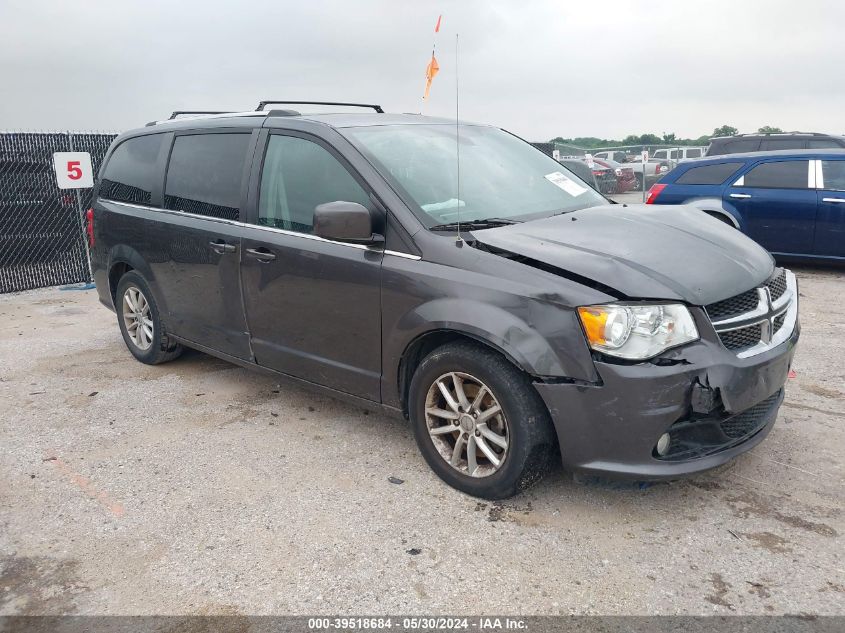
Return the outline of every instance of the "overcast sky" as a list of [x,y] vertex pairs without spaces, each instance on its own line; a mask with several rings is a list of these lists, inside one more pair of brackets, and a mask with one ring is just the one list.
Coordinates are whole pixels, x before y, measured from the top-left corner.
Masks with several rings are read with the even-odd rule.
[[124,130],[167,115],[174,109],[253,109],[260,99],[277,98],[376,102],[395,112],[419,112],[436,17],[442,12],[443,24],[436,41],[440,68],[424,113],[455,116],[455,33],[460,33],[460,118],[497,124],[531,140],[578,136],[621,137],[631,133],[671,133],[694,138],[726,123],[750,133],[765,124],[793,130],[845,133],[845,84],[841,48],[845,3],[841,0],[513,0],[311,0],[307,1],[133,0],[0,0],[0,130]]

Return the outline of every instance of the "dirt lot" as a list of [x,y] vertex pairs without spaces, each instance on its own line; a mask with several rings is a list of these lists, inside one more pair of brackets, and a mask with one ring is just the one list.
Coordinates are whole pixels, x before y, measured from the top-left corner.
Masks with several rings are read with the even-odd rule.
[[845,443],[845,271],[800,269],[803,334],[779,422],[766,442],[724,468],[693,479],[650,486],[579,480],[560,472],[522,496],[503,503],[482,503],[446,487],[426,468],[406,423],[305,392],[195,352],[158,368],[141,365],[125,350],[113,314],[99,305],[93,291],[47,290],[0,298],[0,613],[197,614],[335,613],[710,614],[845,613],[843,454]]

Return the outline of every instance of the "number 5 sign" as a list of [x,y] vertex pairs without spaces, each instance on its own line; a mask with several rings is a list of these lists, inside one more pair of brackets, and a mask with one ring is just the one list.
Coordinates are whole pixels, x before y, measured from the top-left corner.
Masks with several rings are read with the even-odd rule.
[[86,152],[58,152],[53,154],[53,160],[59,189],[76,189],[93,187],[93,173],[90,154]]

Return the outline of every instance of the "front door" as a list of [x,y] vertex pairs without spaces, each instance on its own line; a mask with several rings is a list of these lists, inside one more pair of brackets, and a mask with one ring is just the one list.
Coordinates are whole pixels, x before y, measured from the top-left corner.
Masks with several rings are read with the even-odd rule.
[[845,257],[845,159],[826,159],[821,161],[821,177],[817,193],[818,199],[818,211],[813,254],[820,256]]
[[374,248],[325,240],[313,235],[313,215],[316,205],[340,200],[360,203],[372,209],[373,205],[361,181],[354,177],[340,156],[319,141],[306,135],[268,134],[261,172],[255,225],[245,229],[241,270],[247,321],[256,362],[261,365],[318,384],[375,401],[380,400],[381,352],[381,326],[380,287],[382,252]]
[[815,229],[816,207],[816,192],[814,188],[814,173],[811,169],[812,163],[808,160],[785,160],[759,163],[726,189],[727,202],[735,208],[742,219],[745,232],[752,238],[772,253],[807,254],[811,252]]

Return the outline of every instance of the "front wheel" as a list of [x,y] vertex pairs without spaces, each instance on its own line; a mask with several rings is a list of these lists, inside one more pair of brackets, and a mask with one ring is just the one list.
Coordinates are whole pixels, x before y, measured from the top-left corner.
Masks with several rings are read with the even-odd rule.
[[556,447],[554,434],[548,411],[528,378],[500,354],[476,344],[460,342],[442,346],[427,356],[416,370],[410,386],[409,411],[417,443],[429,466],[449,485],[468,494],[488,499],[501,499],[514,495],[539,481],[552,465]]

